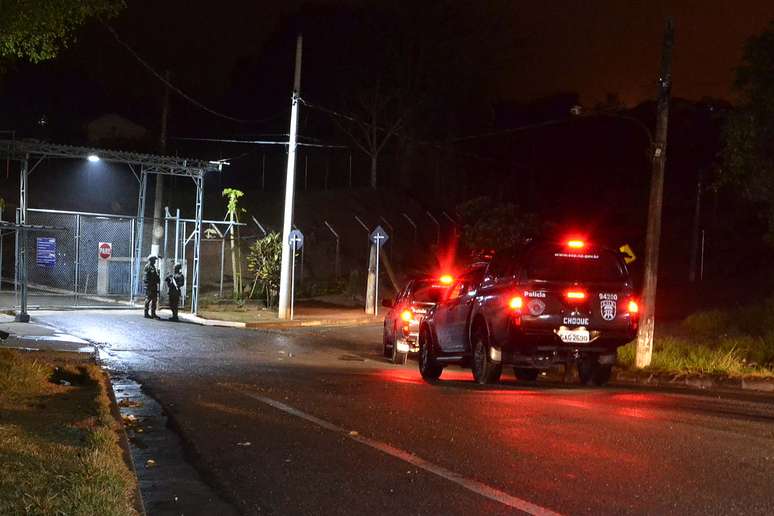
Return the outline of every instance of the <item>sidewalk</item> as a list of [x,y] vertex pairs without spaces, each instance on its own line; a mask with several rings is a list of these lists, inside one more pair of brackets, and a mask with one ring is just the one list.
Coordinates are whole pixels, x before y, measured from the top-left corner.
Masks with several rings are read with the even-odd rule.
[[365,314],[363,308],[355,308],[321,304],[301,305],[295,307],[293,320],[279,320],[275,310],[227,311],[214,310],[206,308],[201,309],[198,317],[187,314],[181,313],[180,318],[190,322],[210,326],[219,326],[256,329],[275,329],[320,326],[353,326],[382,324],[384,313],[381,309],[378,316]]
[[14,317],[6,314],[0,314],[0,330],[11,334],[8,338],[0,341],[0,347],[6,347],[53,351],[59,351],[89,353],[94,353],[94,347],[88,342],[79,338],[60,332],[53,328],[33,322],[25,323],[14,322]]

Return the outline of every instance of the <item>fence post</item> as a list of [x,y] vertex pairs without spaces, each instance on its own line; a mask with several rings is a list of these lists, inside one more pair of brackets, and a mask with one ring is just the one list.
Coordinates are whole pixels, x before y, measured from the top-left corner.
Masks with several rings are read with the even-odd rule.
[[403,216],[413,228],[414,232],[414,241],[416,244],[417,238],[417,226],[415,222],[411,219],[407,213],[403,212],[402,214]]
[[80,248],[81,218],[80,214],[76,214],[75,219],[75,226],[76,230],[75,239],[75,253],[74,276],[74,285],[75,305],[78,306],[79,296],[79,285],[80,263]]
[[393,226],[385,217],[381,216],[380,215],[380,220],[390,229],[390,233],[389,233],[393,242],[393,243],[388,250],[388,254],[390,259],[392,258],[392,248],[396,245],[394,244],[395,240],[395,231]]
[[436,243],[437,245],[440,241],[440,224],[438,220],[427,210],[426,213],[431,220],[435,223],[437,231],[436,234]]
[[336,278],[338,279],[340,276],[340,238],[338,234],[328,222],[324,221],[325,225],[334,236],[336,241],[335,251],[334,272]]

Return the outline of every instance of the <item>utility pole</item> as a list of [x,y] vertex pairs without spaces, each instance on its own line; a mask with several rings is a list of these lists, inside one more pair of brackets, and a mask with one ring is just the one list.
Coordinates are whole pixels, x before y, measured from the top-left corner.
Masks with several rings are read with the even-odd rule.
[[[160,174],[156,174],[156,181],[154,203],[151,255],[159,256],[159,244],[160,240],[163,235],[163,229],[161,221],[162,213],[164,181],[164,176]],[[166,152],[167,138],[167,123],[169,108],[169,104],[170,90],[168,84],[165,87],[162,108],[160,133],[159,142],[159,151],[162,155]],[[170,73],[167,69],[165,76],[167,83],[170,81]]]
[[297,129],[303,42],[303,37],[299,34],[296,48],[294,82],[292,97],[291,114],[289,136],[285,199],[282,239],[281,273],[278,306],[278,318],[287,319],[289,315],[289,298],[291,266],[291,250],[289,241],[292,224],[294,196],[295,168],[297,141]]
[[658,82],[656,132],[653,150],[652,174],[646,240],[641,318],[637,338],[636,367],[642,368],[651,364],[655,323],[655,309],[663,198],[663,191],[670,96],[672,79],[671,74],[672,51],[674,44],[674,24],[672,18],[667,18],[663,41],[660,74]]

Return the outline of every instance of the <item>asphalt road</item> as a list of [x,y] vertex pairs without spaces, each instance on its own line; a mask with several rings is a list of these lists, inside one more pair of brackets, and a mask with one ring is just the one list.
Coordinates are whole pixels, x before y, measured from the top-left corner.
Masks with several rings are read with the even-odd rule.
[[243,514],[512,514],[517,512],[580,514],[774,514],[774,398],[765,397],[677,393],[619,387],[583,388],[555,383],[521,384],[507,374],[499,386],[477,387],[468,371],[449,368],[435,386],[422,382],[414,361],[396,367],[380,358],[380,327],[259,331],[207,327],[143,319],[140,313],[114,312],[37,313],[36,319],[98,344],[110,366],[127,371],[162,404],[190,445],[190,455],[205,477]]

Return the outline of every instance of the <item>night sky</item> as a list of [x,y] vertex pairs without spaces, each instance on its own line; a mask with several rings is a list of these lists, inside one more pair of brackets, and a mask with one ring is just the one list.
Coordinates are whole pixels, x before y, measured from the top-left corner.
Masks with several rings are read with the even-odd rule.
[[[744,41],[774,18],[774,3],[764,0],[725,1],[721,0],[624,2],[613,0],[586,2],[559,0],[548,2],[467,2],[474,10],[485,4],[508,27],[510,43],[503,44],[500,67],[479,78],[491,84],[493,93],[501,99],[526,101],[560,92],[579,92],[583,103],[590,106],[614,92],[628,107],[653,96],[665,15],[673,15],[676,23],[676,45],[674,55],[674,95],[692,100],[710,97],[733,100],[733,68],[739,63]],[[291,31],[292,17],[303,7],[377,4],[381,2],[238,1],[212,2],[128,0],[128,9],[111,23],[124,39],[159,70],[170,69],[180,87],[203,101],[217,105],[239,77],[238,63],[245,58],[264,59],[278,48],[266,45],[279,33]],[[2,87],[32,111],[73,111],[71,96],[79,94],[77,109],[88,116],[112,110],[147,123],[157,117],[161,86],[96,23],[81,30],[79,42],[54,62],[42,65],[21,64],[8,72]],[[284,66],[269,71],[255,91],[256,98],[284,91],[290,86],[291,54],[273,57]],[[271,113],[275,99],[268,105],[241,106],[245,113],[230,113],[249,118]],[[325,42],[306,40],[308,54],[319,61],[336,52],[333,48],[315,54],[313,49],[324,47]],[[304,89],[313,97],[316,85],[305,82]],[[309,63],[324,69],[323,63]]]

